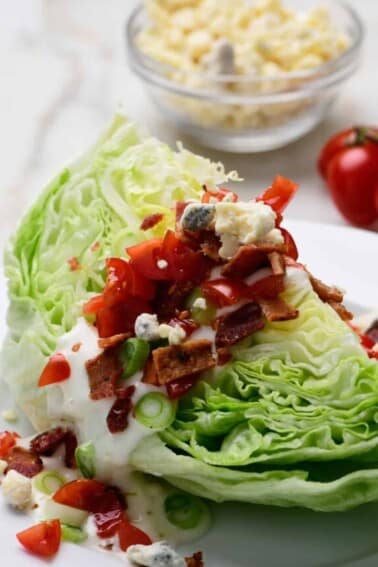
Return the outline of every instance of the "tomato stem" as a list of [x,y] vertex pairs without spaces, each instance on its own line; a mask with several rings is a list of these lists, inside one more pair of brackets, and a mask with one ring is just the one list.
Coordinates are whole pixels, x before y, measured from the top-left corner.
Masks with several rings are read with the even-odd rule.
[[367,141],[374,142],[372,143],[378,144],[378,133],[371,128],[358,126],[354,128],[354,138],[349,145],[363,145]]

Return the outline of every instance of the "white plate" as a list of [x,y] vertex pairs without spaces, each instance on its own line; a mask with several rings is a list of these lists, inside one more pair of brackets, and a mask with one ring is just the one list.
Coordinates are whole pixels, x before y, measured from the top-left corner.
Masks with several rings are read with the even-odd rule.
[[[318,513],[297,509],[282,509],[258,506],[233,504],[215,506],[214,526],[204,539],[191,545],[185,551],[204,550],[206,567],[358,567],[376,567],[378,563],[377,517],[378,503],[363,506],[353,511],[344,513]],[[348,290],[347,302],[358,314],[377,307],[378,255],[378,235],[366,231],[297,221],[286,223],[299,245],[301,259],[305,260],[310,270],[328,283],[335,283]],[[26,555],[18,546],[14,533],[28,525],[28,518],[10,512],[1,500],[0,505],[0,532],[1,564],[16,567],[24,567],[25,561],[32,567],[42,565],[39,560]],[[94,561],[97,567],[106,567],[119,564],[119,560],[106,553],[98,553],[79,546],[64,544],[53,563],[54,567],[66,567],[70,565],[80,565]],[[1,408],[8,407],[5,397],[1,396]]]

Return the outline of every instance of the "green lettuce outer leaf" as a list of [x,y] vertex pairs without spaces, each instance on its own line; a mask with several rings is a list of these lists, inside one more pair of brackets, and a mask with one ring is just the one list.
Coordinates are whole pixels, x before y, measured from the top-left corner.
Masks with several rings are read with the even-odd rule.
[[[177,486],[192,490],[191,482],[201,484],[198,493],[217,499],[239,499],[244,501],[307,506],[317,509],[343,509],[376,497],[378,482],[378,364],[367,357],[356,336],[331,307],[321,301],[313,290],[306,272],[298,270],[288,270],[284,298],[301,312],[297,320],[266,324],[264,329],[237,345],[233,350],[234,360],[220,372],[199,383],[180,403],[176,420],[170,428],[160,434],[166,456],[158,463],[150,449],[144,451],[145,464],[140,447],[132,458],[133,465],[158,475],[162,474]],[[347,487],[357,486],[360,481],[359,493],[343,503]],[[284,499],[282,489],[287,484],[296,488]],[[223,486],[228,478],[241,486]],[[187,477],[183,481],[182,464],[187,468]],[[315,478],[322,483],[321,488],[313,483]],[[214,475],[219,479],[219,485],[214,484]]]
[[[180,148],[175,153],[166,145],[153,138],[144,136],[120,111],[95,146],[82,157],[64,170],[49,184],[21,223],[5,254],[5,272],[7,276],[10,302],[7,319],[9,332],[4,344],[1,358],[2,374],[12,389],[13,394],[38,430],[47,426],[44,396],[35,385],[48,355],[54,351],[57,338],[72,328],[81,313],[82,304],[104,288],[104,260],[111,256],[125,257],[125,247],[145,239],[164,234],[174,223],[172,204],[176,201],[199,198],[204,183],[212,187],[229,179],[237,179],[236,173],[226,174],[222,166]],[[144,216],[158,212],[164,213],[163,221],[151,230],[141,231],[139,227]],[[72,270],[69,261],[73,257],[79,262],[79,269]]]

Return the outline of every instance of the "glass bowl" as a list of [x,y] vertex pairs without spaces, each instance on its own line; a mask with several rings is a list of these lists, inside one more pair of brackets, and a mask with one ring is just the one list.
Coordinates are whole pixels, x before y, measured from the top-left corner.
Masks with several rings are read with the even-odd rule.
[[[323,0],[320,5],[328,7],[332,22],[349,39],[349,46],[341,55],[313,69],[264,77],[253,75],[219,75],[181,71],[162,64],[144,54],[137,45],[136,37],[148,24],[148,18],[143,6],[138,6],[132,13],[128,21],[126,30],[129,61],[131,68],[143,82],[150,96],[160,111],[173,123],[202,144],[221,150],[236,152],[261,152],[284,146],[309,132],[323,119],[331,107],[345,82],[357,70],[364,32],[360,18],[350,6],[338,0]],[[287,6],[303,12],[319,5],[320,0],[287,0]]]

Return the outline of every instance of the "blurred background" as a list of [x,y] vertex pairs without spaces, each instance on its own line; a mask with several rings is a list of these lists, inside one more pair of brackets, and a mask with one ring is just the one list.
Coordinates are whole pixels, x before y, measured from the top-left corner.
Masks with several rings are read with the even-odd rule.
[[346,225],[333,205],[316,170],[316,159],[322,145],[332,133],[347,126],[364,123],[373,125],[378,123],[378,74],[376,68],[378,48],[378,0],[349,0],[363,19],[367,32],[360,69],[348,83],[327,120],[305,138],[280,150],[256,155],[232,155],[199,147],[165,122],[148,100],[140,83],[128,68],[125,41],[125,22],[137,0],[13,0],[9,2],[1,1],[2,12],[0,24],[0,125],[1,153],[0,186],[2,201],[0,216],[0,241],[2,245],[22,213],[51,176],[72,157],[93,142],[110,117],[119,102],[124,104],[131,118],[140,122],[155,135],[172,144],[179,138],[191,149],[225,162],[227,169],[237,169],[244,179],[242,192],[245,196],[255,194],[270,183],[275,173],[288,176],[301,183],[301,190],[288,212],[289,218]]

